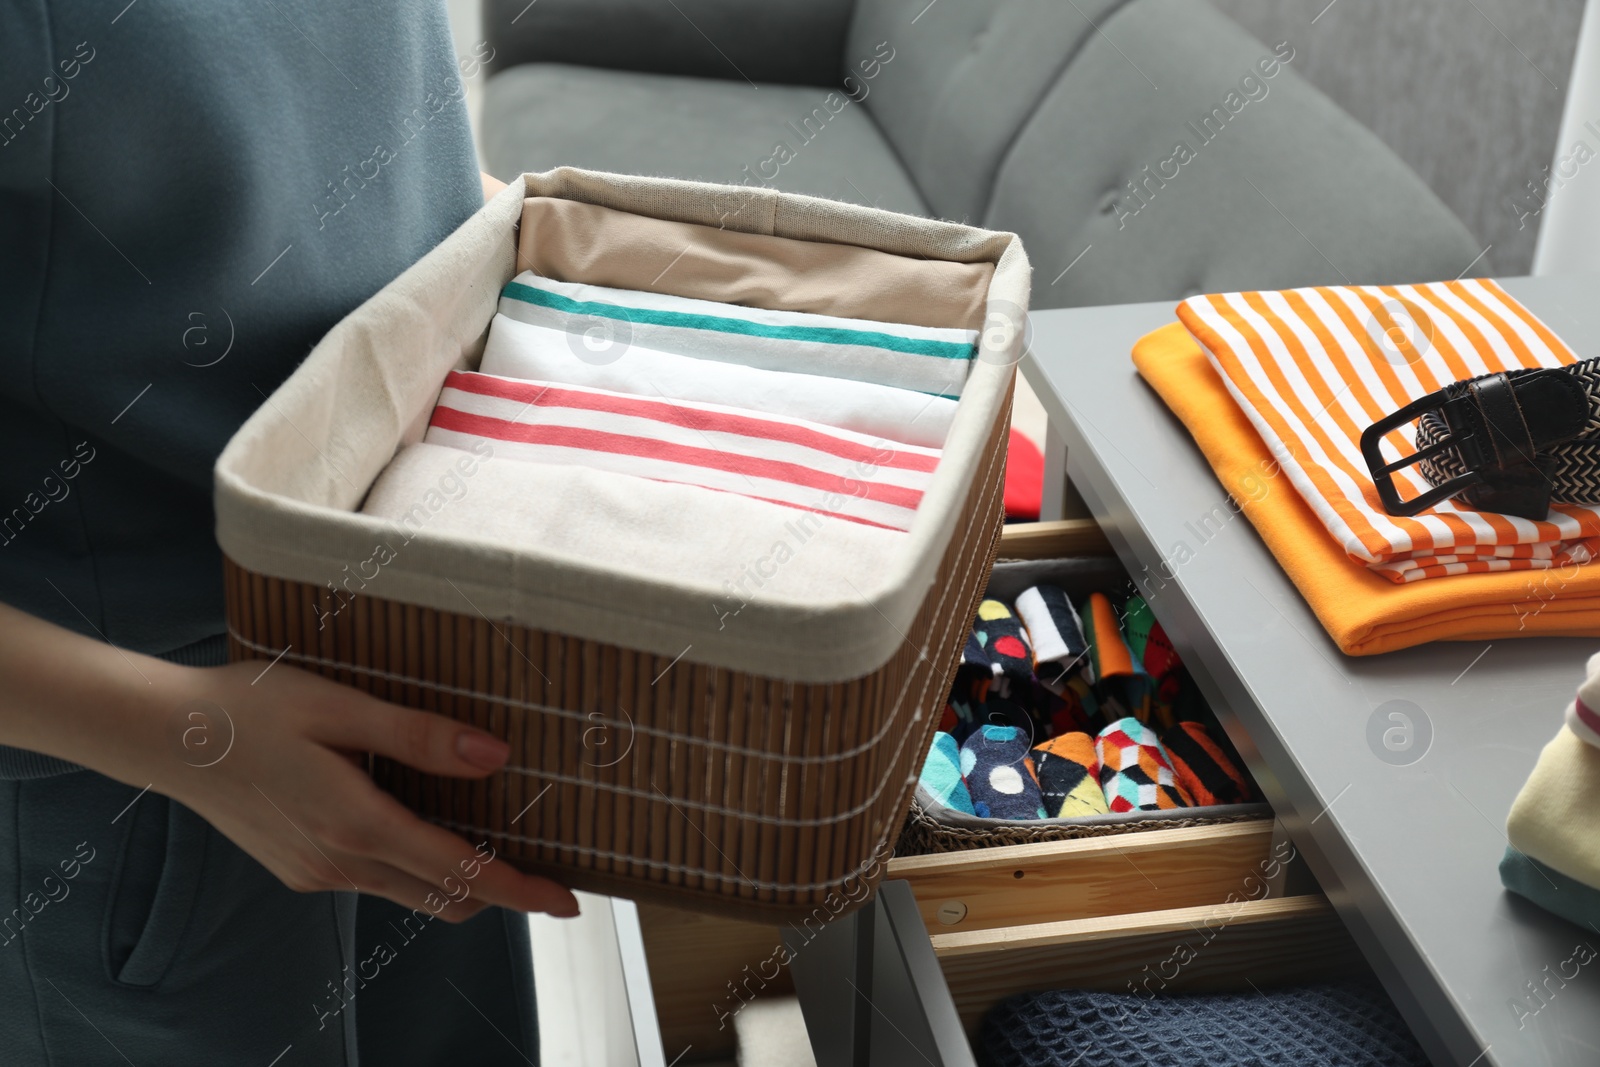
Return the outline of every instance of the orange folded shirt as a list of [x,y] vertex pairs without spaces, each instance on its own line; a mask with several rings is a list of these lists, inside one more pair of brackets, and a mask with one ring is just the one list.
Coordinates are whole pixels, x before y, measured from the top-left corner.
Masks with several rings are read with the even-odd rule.
[[1437,640],[1489,640],[1521,636],[1600,636],[1600,568],[1569,563],[1548,570],[1454,575],[1399,585],[1351,558],[1292,486],[1261,494],[1261,475],[1278,471],[1273,457],[1189,331],[1178,321],[1142,337],[1132,351],[1138,370],[1190,432],[1227,491],[1231,493],[1340,649],[1350,655],[1376,654]]
[[[1352,558],[1398,583],[1458,574],[1547,569],[1589,561],[1600,549],[1600,507],[1556,504],[1541,522],[1471,508],[1451,499],[1409,517],[1386,514],[1360,449],[1361,434],[1371,423],[1453,382],[1503,370],[1570,365],[1577,357],[1540,320],[1491,280],[1470,279],[1406,286],[1340,286],[1197,296],[1178,305],[1178,316],[1210,358],[1237,403],[1324,526]],[[1415,454],[1415,422],[1388,433],[1381,445],[1388,462]],[[1418,467],[1407,467],[1393,474],[1401,495],[1410,499],[1431,488]]]

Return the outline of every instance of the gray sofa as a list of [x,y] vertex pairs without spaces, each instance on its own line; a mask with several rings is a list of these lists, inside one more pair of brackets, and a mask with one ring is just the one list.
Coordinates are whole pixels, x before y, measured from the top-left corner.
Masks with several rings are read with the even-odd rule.
[[1260,43],[1201,0],[537,0],[484,0],[483,33],[493,52],[484,98],[480,144],[487,170],[502,178],[562,164],[735,183],[748,182],[1019,232],[1035,266],[1035,308],[1181,298],[1194,292],[1310,284],[1416,282],[1482,271],[1481,247],[1424,183],[1372,135],[1296,74],[1294,44]]

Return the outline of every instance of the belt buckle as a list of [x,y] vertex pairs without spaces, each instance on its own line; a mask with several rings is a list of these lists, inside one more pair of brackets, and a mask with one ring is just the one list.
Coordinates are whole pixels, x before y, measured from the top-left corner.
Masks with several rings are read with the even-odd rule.
[[[1413,516],[1485,482],[1484,472],[1470,465],[1472,434],[1459,436],[1453,432],[1429,447],[1393,463],[1386,463],[1381,451],[1382,440],[1391,432],[1415,421],[1430,411],[1442,411],[1450,399],[1445,390],[1439,390],[1410,403],[1373,423],[1362,432],[1360,449],[1385,510],[1391,515]],[[1408,500],[1402,498],[1393,481],[1393,473],[1424,461],[1449,448],[1456,448],[1468,469],[1463,473]]]

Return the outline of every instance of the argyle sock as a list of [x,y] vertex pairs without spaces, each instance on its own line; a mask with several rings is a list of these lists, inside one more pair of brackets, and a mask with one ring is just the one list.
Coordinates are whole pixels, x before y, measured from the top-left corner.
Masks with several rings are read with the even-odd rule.
[[1191,797],[1197,806],[1243,803],[1256,799],[1254,783],[1241,769],[1228,744],[1200,722],[1180,722],[1161,734],[1161,744],[1166,750],[1177,782]]
[[1088,733],[1074,732],[1060,735],[1036,746],[1030,753],[1039,781],[1045,809],[1050,817],[1068,818],[1108,813],[1105,795],[1099,783],[1099,766],[1094,740]]
[[1013,726],[984,725],[969,736],[960,751],[960,769],[969,789],[975,814],[981,817],[1005,819],[1037,819],[1046,817],[1041,794],[1029,756],[1029,737],[1023,730]]
[[975,814],[971,796],[960,771],[960,750],[954,738],[949,734],[941,731],[936,733],[920,776],[920,784],[946,807],[969,814]]
[[1179,706],[1184,703],[1182,690],[1188,680],[1182,669],[1182,663],[1170,640],[1145,599],[1135,594],[1125,603],[1122,615],[1123,632],[1133,658],[1151,678],[1151,701],[1147,721],[1164,730],[1171,727],[1181,717]]
[[1058,692],[1070,676],[1081,668],[1088,650],[1081,621],[1068,596],[1062,589],[1052,585],[1037,585],[1024,590],[1015,600],[1016,613],[1024,624],[1032,647],[1035,673],[1043,684]]
[[1132,716],[1120,719],[1104,729],[1096,740],[1096,753],[1100,763],[1100,782],[1110,811],[1159,810],[1193,806],[1193,800],[1176,781],[1171,764],[1155,732]]

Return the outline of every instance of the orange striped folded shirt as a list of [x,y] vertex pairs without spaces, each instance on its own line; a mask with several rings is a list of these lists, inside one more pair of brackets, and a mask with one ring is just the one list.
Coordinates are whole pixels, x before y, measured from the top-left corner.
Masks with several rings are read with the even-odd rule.
[[[1600,548],[1600,507],[1557,504],[1542,522],[1482,511],[1448,500],[1413,517],[1389,516],[1383,508],[1358,445],[1363,429],[1387,414],[1454,381],[1505,370],[1567,365],[1577,357],[1549,328],[1492,280],[1469,279],[1416,285],[1327,287],[1196,296],[1178,305],[1179,316],[1296,489],[1351,558],[1398,583],[1465,573],[1547,568],[1588,562]],[[1416,452],[1414,422],[1388,435],[1383,444],[1389,463]],[[1406,499],[1431,488],[1416,466],[1395,473],[1396,487]]]

